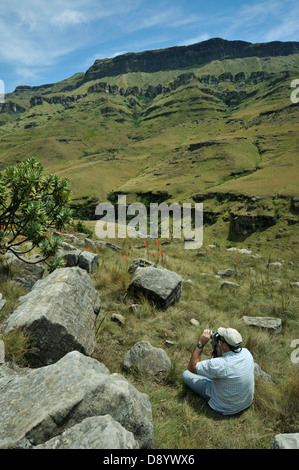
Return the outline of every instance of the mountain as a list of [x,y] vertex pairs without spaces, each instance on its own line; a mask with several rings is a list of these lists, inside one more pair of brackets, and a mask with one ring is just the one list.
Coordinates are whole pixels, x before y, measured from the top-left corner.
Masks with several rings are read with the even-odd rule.
[[126,54],[110,59],[98,60],[84,73],[79,73],[61,82],[32,87],[21,85],[5,97],[5,103],[0,105],[0,169],[34,155],[49,171],[69,178],[75,206],[80,209],[81,217],[93,214],[95,205],[108,199],[115,200],[116,193],[127,193],[127,201],[204,202],[206,220],[213,223],[219,219],[233,221],[233,230],[243,233],[275,224],[282,213],[290,225],[297,222],[299,189],[298,134],[298,104],[291,101],[291,82],[299,77],[299,42],[274,42],[259,44],[216,38],[189,46]]

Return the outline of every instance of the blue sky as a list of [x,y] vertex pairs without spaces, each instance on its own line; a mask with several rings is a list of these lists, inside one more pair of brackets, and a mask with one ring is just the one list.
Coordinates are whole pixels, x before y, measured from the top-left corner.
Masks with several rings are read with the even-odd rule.
[[114,56],[128,52],[138,52],[146,50],[193,44],[215,37],[219,37],[229,40],[242,40],[254,43],[274,41],[299,41],[299,0],[266,0],[262,1],[250,0],[212,1],[190,0],[9,0],[1,3],[0,14],[0,79],[4,82],[6,94],[14,90],[17,85],[37,85],[56,82],[67,78],[77,72],[85,72],[95,60]]

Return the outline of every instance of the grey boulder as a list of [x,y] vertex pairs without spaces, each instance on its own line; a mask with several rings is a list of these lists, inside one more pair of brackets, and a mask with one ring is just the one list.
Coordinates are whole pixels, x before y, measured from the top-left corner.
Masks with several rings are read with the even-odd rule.
[[245,323],[249,326],[257,327],[262,328],[269,331],[269,332],[274,334],[278,334],[281,332],[282,328],[282,322],[280,318],[269,317],[249,316],[243,316],[243,319]]
[[171,362],[168,356],[164,350],[160,348],[153,347],[148,341],[142,341],[135,344],[125,355],[123,361],[123,367],[128,370],[136,369],[142,374],[149,374],[154,377],[158,379],[162,379],[166,377],[171,367]]
[[73,267],[78,266],[83,269],[90,273],[92,273],[97,269],[98,265],[98,255],[90,251],[83,251],[67,243],[63,242],[61,248],[58,252],[56,256],[60,258],[64,261],[66,267]]
[[281,434],[277,434],[274,438],[271,445],[271,449],[299,449],[299,433],[283,433]]
[[82,422],[68,429],[58,436],[54,437],[43,444],[35,446],[34,449],[139,449],[139,444],[135,439],[133,434],[122,426],[109,415],[102,416],[96,416],[84,419]]
[[57,269],[48,276],[36,283],[31,292],[19,299],[20,303],[16,309],[7,319],[4,330],[6,333],[21,327],[30,334],[34,354],[30,355],[29,361],[32,366],[44,366],[55,362],[72,350],[77,350],[87,355],[92,355],[95,345],[95,326],[96,316],[100,309],[100,299],[90,277],[87,272],[78,267]]
[[19,258],[11,253],[7,253],[5,256],[5,260],[7,264],[10,268],[12,279],[26,289],[31,289],[35,283],[43,277],[45,269],[43,265],[39,262],[39,257],[33,256],[26,258],[26,261],[23,261],[24,257]]
[[182,277],[176,273],[163,268],[158,267],[158,268],[150,266],[151,267],[138,267],[135,272],[133,277],[128,287],[128,292],[137,298],[143,296],[153,303],[158,308],[165,309],[174,303],[180,301],[182,290]]
[[[129,432],[133,434],[140,448],[152,448],[154,444],[154,437],[151,404],[148,395],[140,392],[120,374],[110,374],[109,370],[101,363],[76,351],[67,354],[55,364],[35,369],[31,369],[24,375],[6,375],[0,379],[0,392],[1,396],[0,405],[0,449],[28,448],[44,444],[51,439],[57,436],[81,422],[79,436],[89,423],[82,423],[88,417],[109,415]],[[93,443],[96,437],[91,437]]]

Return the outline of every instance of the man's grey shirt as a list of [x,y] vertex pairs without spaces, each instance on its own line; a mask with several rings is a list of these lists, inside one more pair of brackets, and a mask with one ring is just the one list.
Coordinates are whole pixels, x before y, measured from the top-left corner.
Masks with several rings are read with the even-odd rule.
[[233,414],[241,411],[250,406],[253,400],[254,392],[254,363],[252,355],[246,348],[242,348],[241,352],[235,353],[231,351],[225,353],[220,357],[201,361],[196,364],[196,368],[197,374],[208,378],[212,380],[206,391],[207,395],[211,397],[208,402],[210,407],[225,415]]

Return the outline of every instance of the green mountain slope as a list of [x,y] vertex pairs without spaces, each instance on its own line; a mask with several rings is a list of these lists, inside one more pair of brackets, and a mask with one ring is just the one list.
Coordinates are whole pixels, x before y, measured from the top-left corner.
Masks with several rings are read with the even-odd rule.
[[281,195],[289,200],[299,195],[298,130],[298,105],[291,102],[291,81],[299,76],[299,43],[282,43],[252,44],[241,41],[225,41],[221,39],[213,39],[191,46],[125,55],[96,62],[85,74],[79,73],[59,83],[34,87],[20,86],[6,97],[5,103],[0,106],[0,169],[33,155],[50,171],[69,178],[75,203],[87,205],[105,201],[111,191],[128,193],[128,201],[143,198],[151,199],[156,193],[168,201],[183,201],[237,199],[256,197],[271,201]]

